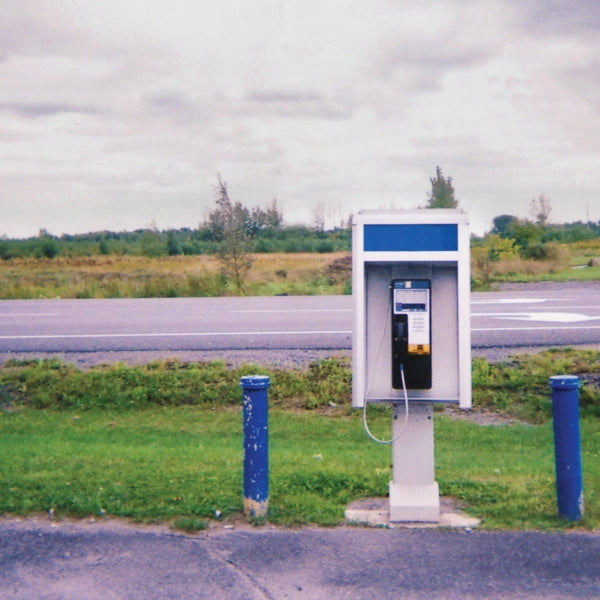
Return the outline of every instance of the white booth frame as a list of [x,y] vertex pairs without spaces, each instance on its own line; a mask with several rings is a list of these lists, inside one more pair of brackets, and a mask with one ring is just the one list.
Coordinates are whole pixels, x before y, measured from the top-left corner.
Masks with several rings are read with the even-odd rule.
[[[443,370],[452,374],[449,392],[434,383],[432,391],[410,391],[409,401],[423,402],[456,403],[460,408],[469,409],[472,404],[471,379],[470,270],[470,238],[468,216],[459,209],[418,209],[414,210],[363,210],[353,217],[353,268],[352,283],[354,316],[353,339],[353,407],[363,407],[366,400],[370,402],[400,402],[402,390],[383,390],[371,389],[374,380],[385,378],[390,381],[391,360],[387,360],[390,351],[387,345],[383,353],[382,365],[369,364],[368,335],[383,337],[383,331],[369,331],[369,328],[381,330],[382,324],[369,322],[368,305],[368,279],[378,277],[377,273],[382,270],[393,277],[412,278],[432,278],[432,354],[438,352],[438,365],[441,365],[440,353],[444,354]],[[407,247],[410,241],[399,243],[393,239],[378,242],[374,232],[390,230],[399,225],[415,239],[415,247]],[[436,275],[443,274],[443,280],[455,279],[444,291],[447,306],[441,306],[436,294]],[[449,329],[443,340],[436,343],[436,330],[440,332],[441,324],[435,322],[436,312]],[[452,242],[448,244],[435,238],[438,231],[451,233]],[[430,230],[434,235],[432,240],[425,239]],[[436,373],[435,367],[432,376],[435,383]],[[381,371],[385,375],[378,375],[374,369]],[[365,230],[369,238],[366,243]],[[444,393],[438,394],[440,387]]]

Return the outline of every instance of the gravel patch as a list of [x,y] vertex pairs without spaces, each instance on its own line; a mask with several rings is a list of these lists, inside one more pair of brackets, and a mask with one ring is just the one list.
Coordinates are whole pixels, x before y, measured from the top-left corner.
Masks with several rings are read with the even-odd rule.
[[591,289],[600,290],[600,280],[579,281],[575,280],[569,281],[545,281],[524,283],[502,282],[494,284],[492,291],[537,291],[548,291],[570,289],[582,289],[589,290]]
[[530,354],[535,354],[540,353],[551,348],[569,348],[586,349],[600,351],[600,344],[587,344],[583,345],[553,346],[542,345],[544,346],[524,346],[506,347],[472,348],[472,357],[482,357],[487,359],[491,363],[504,362],[517,355]]
[[[56,358],[67,364],[72,364],[83,370],[100,365],[111,365],[119,362],[128,365],[140,365],[155,361],[174,360],[185,363],[190,362],[203,362],[222,361],[231,366],[238,366],[242,364],[254,364],[258,367],[281,368],[306,368],[313,362],[328,358],[336,357],[351,361],[351,350],[313,350],[293,349],[289,350],[183,351],[173,351],[167,352],[151,351],[55,353],[0,352],[0,366],[12,359],[19,360],[49,359]],[[518,346],[508,347],[472,348],[472,357],[484,357],[491,363],[504,362],[516,355],[539,353],[548,350],[548,346]],[[600,351],[600,344],[568,347]]]
[[176,360],[180,362],[203,362],[222,361],[231,366],[237,366],[241,364],[254,364],[258,367],[285,368],[307,368],[312,362],[332,357],[351,357],[351,351],[329,350],[315,350],[294,349],[290,350],[243,350],[201,351],[146,351],[55,353],[32,353],[22,352],[0,353],[0,365],[12,359],[19,360],[49,359],[56,358],[65,363],[70,363],[83,370],[103,364],[110,365],[120,362],[129,365],[135,365],[146,364],[153,361]]

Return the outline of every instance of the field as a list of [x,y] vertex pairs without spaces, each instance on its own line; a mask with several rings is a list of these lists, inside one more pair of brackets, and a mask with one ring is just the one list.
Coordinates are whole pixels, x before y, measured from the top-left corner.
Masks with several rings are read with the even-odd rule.
[[[236,291],[222,275],[219,260],[211,255],[163,257],[152,258],[137,256],[97,256],[85,257],[58,257],[51,259],[22,258],[0,261],[0,299],[65,298],[177,297],[182,296],[218,296],[233,295]],[[292,254],[284,253],[264,254],[253,255],[253,264],[246,279],[244,292],[249,295],[313,295],[329,293],[343,293],[349,291],[349,278],[340,277],[335,269],[336,261],[348,257],[348,253],[308,253]]]
[[[17,258],[0,261],[0,299],[65,298],[175,297],[182,296],[224,296],[238,294],[238,289],[224,276],[222,265],[215,255],[147,257],[141,256],[96,255],[87,257]],[[327,253],[259,253],[251,255],[252,266],[245,277],[242,293],[249,295],[311,295],[351,293],[351,269],[350,252],[331,252]],[[477,290],[491,289],[497,282],[512,281],[526,282],[544,280],[585,280],[600,279],[600,240],[557,245],[545,260],[522,259],[516,256],[491,260],[489,248],[477,247],[472,249],[472,289]]]
[[524,259],[515,253],[490,259],[490,255],[495,256],[487,247],[472,247],[471,256],[472,286],[473,290],[486,290],[501,282],[565,281],[570,280],[600,280],[600,240],[595,239],[566,244],[550,244],[546,255],[543,260]]

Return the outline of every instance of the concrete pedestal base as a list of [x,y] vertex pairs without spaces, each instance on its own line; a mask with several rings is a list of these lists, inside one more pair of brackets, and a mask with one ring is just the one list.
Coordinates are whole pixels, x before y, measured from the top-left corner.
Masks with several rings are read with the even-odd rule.
[[437,482],[426,485],[417,485],[397,484],[391,481],[389,485],[389,517],[391,522],[428,522],[437,523],[440,519],[440,507],[439,490]]
[[372,527],[401,528],[434,528],[438,527],[451,528],[459,528],[470,530],[480,525],[480,520],[469,516],[460,510],[455,499],[448,497],[440,497],[439,521],[391,521],[389,511],[389,498],[366,498],[352,502],[346,509],[345,513],[346,521],[352,524],[359,524]]

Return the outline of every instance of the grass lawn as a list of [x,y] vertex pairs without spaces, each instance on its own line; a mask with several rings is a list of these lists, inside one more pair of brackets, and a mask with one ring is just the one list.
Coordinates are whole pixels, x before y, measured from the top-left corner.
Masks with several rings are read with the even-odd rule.
[[[216,513],[226,517],[240,512],[242,505],[242,441],[241,412],[230,408],[208,409],[188,407],[177,407],[128,412],[25,410],[2,415],[0,419],[0,512],[19,514],[38,512],[79,516],[108,514],[145,521],[161,521],[182,517],[215,518]],[[360,420],[350,417],[330,417],[318,414],[273,410],[270,415],[270,521],[276,523],[316,523],[333,526],[343,518],[344,505],[356,496],[384,494],[389,476],[389,457],[386,451],[367,443],[362,434]]]
[[[137,410],[125,413],[106,410],[84,412],[28,409],[1,414],[0,421],[0,513],[21,515],[43,513],[81,517],[109,515],[149,522],[176,521],[184,528],[205,526],[208,519],[238,518],[242,508],[242,438],[240,409],[178,407]],[[552,424],[536,425],[519,424],[483,426],[437,414],[436,419],[436,475],[442,494],[456,497],[470,513],[483,519],[483,528],[554,529],[568,526],[556,517]],[[274,409],[270,414],[270,523],[291,525],[312,523],[329,526],[341,523],[347,502],[366,496],[385,496],[391,475],[389,447],[378,446],[366,439],[358,416],[329,416],[317,412]],[[597,529],[600,525],[600,439],[595,418],[586,418],[582,424],[586,505],[583,527]],[[383,432],[389,424],[387,415],[374,415],[375,425]]]
[[[436,421],[436,473],[442,494],[456,497],[466,504],[470,513],[482,519],[482,526],[486,528],[535,529],[543,530],[563,527],[567,524],[557,518],[553,432],[551,421],[540,425],[516,424],[480,426],[473,423],[457,422],[442,418]],[[591,529],[600,529],[600,440],[597,417],[581,419],[581,436],[585,505],[584,520],[578,525]]]

